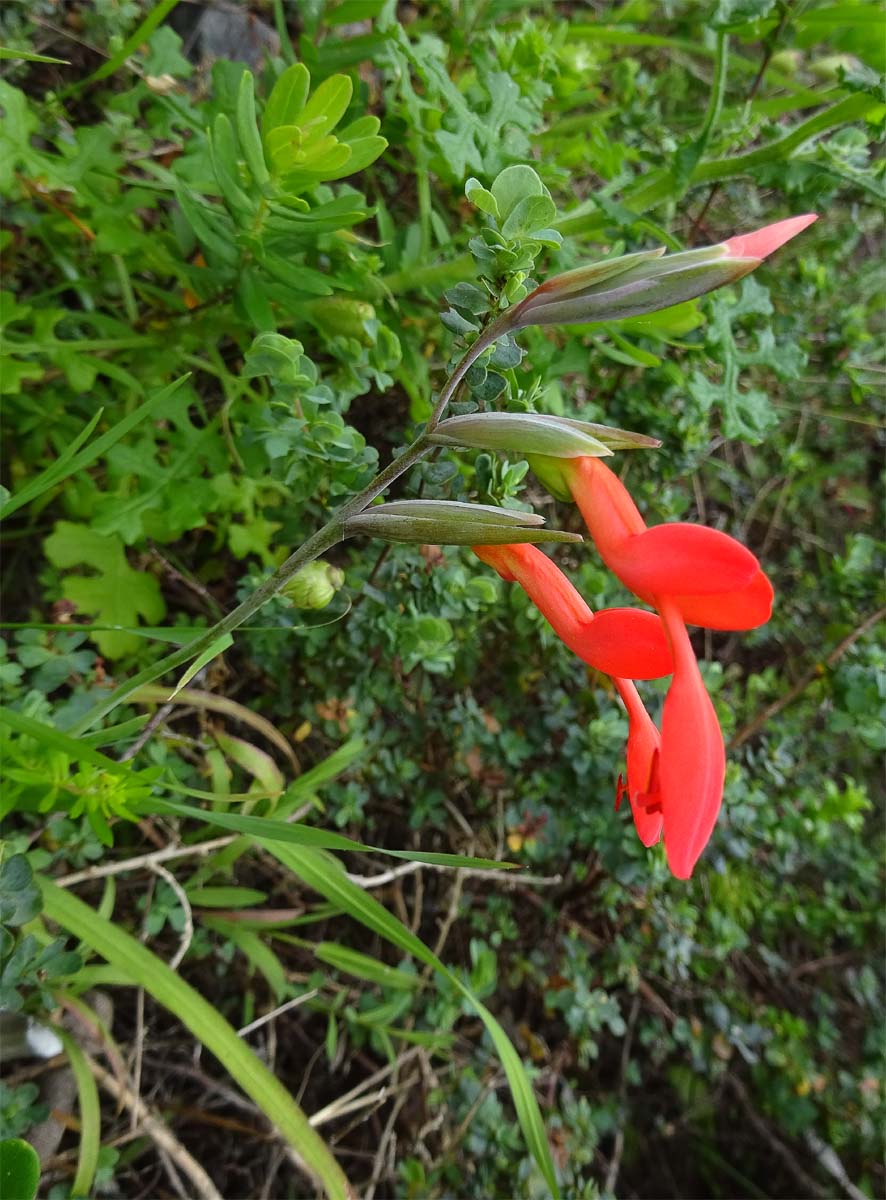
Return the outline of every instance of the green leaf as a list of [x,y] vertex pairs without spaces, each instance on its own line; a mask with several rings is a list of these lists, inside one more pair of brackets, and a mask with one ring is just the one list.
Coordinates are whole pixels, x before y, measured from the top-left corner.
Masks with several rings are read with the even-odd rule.
[[233,268],[239,263],[240,253],[235,241],[235,232],[230,217],[219,209],[209,204],[201,197],[199,198],[179,183],[174,191],[183,214],[200,243],[209,256],[211,262],[214,257],[222,267]]
[[310,98],[298,118],[298,122],[308,140],[313,140],[324,135],[338,124],[350,103],[353,91],[353,85],[349,75],[334,75],[323,81]]
[[6,859],[0,866],[0,924],[15,927],[24,925],[40,912],[42,904],[39,890],[34,882],[32,869],[25,854],[15,854]]
[[89,763],[101,769],[117,774],[129,774],[131,770],[129,763],[120,763],[102,754],[90,745],[20,712],[4,707],[0,707],[0,721],[21,735],[32,738],[44,746],[60,751],[75,761]]
[[544,195],[525,196],[514,205],[501,228],[502,235],[508,239],[524,237],[547,226],[556,216],[556,207],[551,199]]
[[254,82],[251,72],[247,70],[242,74],[238,95],[236,113],[237,134],[246,163],[255,183],[260,186],[267,182],[270,176],[265,161],[261,137],[258,130],[255,105]]
[[91,1197],[101,1144],[101,1122],[100,1103],[96,1083],[83,1051],[72,1035],[59,1027],[55,1027],[55,1032],[62,1042],[77,1085],[80,1122],[80,1139],[76,1174],[71,1186],[71,1198]]
[[246,957],[253,969],[264,977],[278,1003],[282,1000],[288,989],[285,969],[277,956],[263,940],[256,931],[247,929],[235,922],[213,917],[203,917],[203,923],[209,928],[214,929],[236,945]]
[[379,136],[367,136],[350,141],[346,144],[351,154],[343,166],[331,172],[324,168],[324,180],[329,181],[339,179],[356,173],[377,160],[388,146],[387,140]]
[[264,846],[314,890],[378,935],[432,968],[468,1000],[483,1022],[494,1044],[507,1076],[519,1122],[529,1149],[541,1171],[552,1196],[559,1199],[560,1192],[541,1114],[525,1068],[501,1025],[454,972],[450,971],[428,947],[372,897],[346,877],[334,857],[318,851],[259,839]]
[[134,982],[177,1017],[220,1062],[294,1149],[310,1172],[317,1176],[331,1200],[347,1200],[352,1193],[346,1178],[325,1143],[311,1127],[304,1113],[286,1089],[249,1048],[213,1006],[140,942],[75,897],[42,877],[39,881],[43,895],[45,916],[65,928],[113,966],[124,969]]
[[199,907],[235,909],[249,907],[263,903],[267,898],[267,893],[257,889],[234,886],[216,886],[214,887],[200,887],[187,890],[188,898],[193,905]]
[[448,853],[388,850],[353,840],[343,835],[302,824],[234,813],[207,811],[171,801],[152,799],[151,804],[152,811],[163,811],[248,835],[282,842],[328,849],[376,853],[403,860],[453,868],[515,869],[515,864]]
[[38,1156],[33,1148],[26,1142],[18,1138],[7,1138],[0,1141],[0,1194],[8,1200],[34,1200],[40,1180],[40,1169]]
[[0,46],[0,60],[14,60],[52,64],[69,65],[69,60],[64,60],[27,51]]
[[371,957],[336,943],[322,942],[314,946],[314,953],[320,961],[357,978],[386,987],[402,990],[412,990],[420,986],[422,981],[419,976],[391,967]]
[[186,374],[152,395],[145,402],[122,419],[81,453],[77,452],[90,435],[101,418],[103,410],[99,409],[87,425],[75,438],[57,460],[0,505],[0,518],[7,517],[18,508],[34,500],[74,473],[85,468],[100,457],[141,422],[154,414],[178,389],[190,376]]
[[180,0],[159,0],[140,23],[134,32],[123,43],[115,53],[91,75],[71,87],[65,93],[76,92],[111,75],[142,45],[148,41],[151,35]]
[[249,265],[241,272],[237,285],[237,298],[255,329],[261,332],[272,332],[276,330],[277,324],[272,307],[267,296],[267,281],[254,266]]
[[301,63],[297,63],[285,69],[277,80],[268,99],[262,118],[262,136],[266,146],[269,133],[278,126],[295,124],[305,105],[310,87],[310,75],[306,67]]
[[[153,576],[131,567],[127,561],[121,539],[117,535],[105,536],[86,526],[60,520],[44,544],[46,556],[53,565],[63,569],[81,565],[95,571],[91,576],[64,576],[61,593],[82,613],[93,616],[102,624],[128,626],[138,625],[141,616],[147,624],[158,623],[166,612],[158,582]],[[122,633],[94,633],[93,638],[103,656],[113,659],[135,652],[140,643],[137,637]]]
[[491,185],[491,192],[496,202],[501,220],[505,222],[519,203],[526,198],[544,195],[545,190],[541,180],[536,171],[530,166],[520,164],[507,167],[501,171]]
[[238,158],[238,148],[232,125],[226,114],[220,113],[216,118],[211,135],[208,140],[213,170],[225,201],[235,221],[242,225],[253,219],[258,201],[244,191],[240,180]]
[[477,178],[470,177],[465,184],[465,196],[476,208],[485,213],[492,216],[498,220],[501,216],[496,198],[493,193],[484,188]]
[[169,695],[168,700],[174,699],[187,685],[201,669],[233,644],[232,634],[226,633],[221,635],[209,646],[202,652],[198,656],[182,675],[174,689]]

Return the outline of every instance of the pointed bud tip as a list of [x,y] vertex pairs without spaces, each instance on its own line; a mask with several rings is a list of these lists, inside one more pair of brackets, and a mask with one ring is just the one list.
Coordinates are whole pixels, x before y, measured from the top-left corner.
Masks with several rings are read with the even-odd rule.
[[752,258],[763,259],[804,230],[818,219],[818,214],[811,213],[790,218],[771,224],[753,232],[734,236],[723,243],[729,258]]

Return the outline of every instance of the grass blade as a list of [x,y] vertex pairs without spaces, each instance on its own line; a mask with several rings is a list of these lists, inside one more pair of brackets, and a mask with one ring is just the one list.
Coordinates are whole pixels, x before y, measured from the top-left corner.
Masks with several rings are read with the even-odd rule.
[[259,839],[327,850],[357,851],[375,853],[409,861],[454,868],[515,869],[516,864],[455,854],[384,849],[359,842],[337,833],[298,823],[290,823],[263,817],[217,811],[207,811],[171,801],[160,800],[151,802],[152,811],[166,812],[214,825]]
[[222,1064],[299,1155],[307,1170],[320,1181],[330,1200],[348,1200],[354,1193],[326,1144],[311,1127],[304,1113],[286,1089],[238,1036],[233,1028],[213,1006],[141,943],[116,925],[98,915],[92,908],[45,878],[36,877],[43,895],[45,916],[69,931],[113,966],[124,969],[135,984],[144,988],[153,998],[176,1016]]
[[117,423],[88,447],[76,453],[93,431],[104,410],[99,410],[58,459],[0,505],[0,518],[5,518],[22,506],[37,498],[66,478],[89,465],[101,456],[141,422],[153,414],[189,378],[189,374],[185,374],[162,389]]
[[147,40],[180,0],[160,0],[112,57],[92,74],[69,89],[64,94],[80,90],[113,74],[140,45]]
[[383,938],[429,966],[449,982],[468,1000],[482,1020],[494,1044],[507,1076],[518,1119],[528,1147],[540,1170],[553,1197],[558,1198],[560,1194],[543,1120],[529,1079],[522,1062],[501,1025],[454,972],[450,970],[423,942],[362,889],[347,879],[337,860],[316,850],[259,839],[262,845],[314,890]]
[[72,1198],[89,1197],[97,1168],[101,1141],[101,1126],[100,1103],[96,1083],[84,1053],[74,1037],[63,1029],[56,1027],[55,1031],[62,1042],[77,1084],[80,1121],[80,1140],[76,1172],[70,1193]]

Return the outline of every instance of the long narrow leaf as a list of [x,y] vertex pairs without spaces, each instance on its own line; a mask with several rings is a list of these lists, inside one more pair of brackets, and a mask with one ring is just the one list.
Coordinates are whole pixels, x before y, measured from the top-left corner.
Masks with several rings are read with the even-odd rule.
[[523,1064],[501,1025],[454,972],[450,971],[428,947],[379,903],[347,878],[334,858],[311,849],[262,840],[264,847],[313,889],[380,936],[431,967],[454,986],[474,1008],[483,1022],[496,1048],[507,1076],[518,1119],[529,1149],[538,1166],[553,1197],[560,1197],[559,1188],[541,1113]]
[[63,1044],[77,1084],[80,1122],[80,1140],[76,1173],[71,1188],[71,1196],[76,1199],[90,1196],[98,1162],[101,1140],[100,1104],[96,1083],[85,1056],[77,1041],[66,1031],[57,1027],[56,1031]]
[[151,35],[180,0],[161,0],[141,22],[134,32],[110,58],[90,76],[76,84],[74,90],[78,91],[84,87],[101,80],[113,74],[139,46],[148,41]]
[[189,374],[185,374],[153,395],[131,413],[123,418],[94,442],[78,453],[80,447],[93,431],[101,415],[101,410],[96,414],[58,459],[17,492],[8,498],[0,507],[0,517],[7,517],[21,506],[30,502],[71,475],[91,464],[146,418],[150,417],[189,378]]
[[343,835],[302,824],[234,813],[208,811],[171,801],[151,800],[152,811],[163,812],[201,821],[256,838],[321,849],[377,853],[403,860],[456,868],[515,869],[516,864],[454,854],[400,850],[389,850],[355,841]]
[[92,908],[46,879],[37,877],[44,899],[44,915],[80,939],[113,966],[123,969],[159,1003],[173,1013],[220,1062],[295,1150],[308,1170],[319,1180],[331,1200],[349,1200],[354,1194],[326,1144],[311,1127],[306,1116],[291,1095],[249,1048],[214,1007],[140,942],[114,924],[100,917]]

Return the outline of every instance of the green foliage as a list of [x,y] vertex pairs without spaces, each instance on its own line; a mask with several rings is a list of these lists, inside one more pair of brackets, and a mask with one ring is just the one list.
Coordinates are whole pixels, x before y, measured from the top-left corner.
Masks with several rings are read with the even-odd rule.
[[40,1176],[39,1162],[36,1152],[28,1143],[16,1138],[4,1138],[0,1143],[0,1186],[6,1196],[24,1200],[32,1200],[36,1194]]
[[[170,2],[80,5],[70,38],[42,1],[1,11],[0,184],[3,207],[4,619],[17,624],[0,642],[4,838],[0,877],[0,1008],[40,1018],[97,987],[115,997],[114,1037],[133,1039],[132,982],[146,987],[144,1089],[177,1125],[185,1083],[148,1062],[155,1033],[175,1065],[201,1040],[267,1113],[340,1184],[291,1097],[313,1114],[383,1068],[397,1070],[376,1113],[322,1126],[362,1194],[389,1118],[396,1154],[374,1186],[399,1196],[597,1196],[617,1167],[613,1194],[797,1195],[791,1155],[829,1195],[836,1182],[805,1139],[814,1132],[867,1195],[882,1192],[881,1142],[882,812],[876,761],[884,749],[886,661],[876,618],[882,607],[882,273],[874,255],[883,194],[883,15],[878,5],[747,1],[580,6],[477,3],[400,6],[377,0],[272,5],[285,36],[259,67],[220,58],[209,68],[166,20]],[[583,670],[522,595],[459,548],[331,541],[311,570],[223,635],[211,630],[422,430],[450,368],[492,320],[550,274],[636,250],[704,244],[806,209],[821,221],[739,286],[644,318],[504,336],[472,365],[451,409],[551,413],[640,430],[663,440],[662,450],[619,460],[648,521],[700,520],[741,537],[763,560],[777,590],[774,620],[745,639],[713,634],[705,672],[731,751],[723,817],[694,881],[678,886],[612,808],[626,725],[604,680]],[[439,449],[400,478],[388,498],[475,501],[543,512],[552,527],[578,529],[573,512],[544,497],[523,455]],[[129,1128],[108,1104],[97,1116],[87,1094],[86,1173],[121,1195],[157,1187],[148,1143],[97,1148]],[[185,1140],[225,1193],[266,1187],[269,1142],[227,1132],[224,1155],[189,1126]],[[558,547],[555,557],[594,609],[628,600],[587,545]],[[17,1138],[46,1115],[36,1084],[0,1085],[0,1136]],[[170,845],[169,879],[126,864],[157,847]],[[48,881],[95,867],[115,870],[108,879],[57,889]],[[285,1161],[277,1177],[280,1194],[317,1189]],[[208,642],[167,670],[160,655],[206,636]],[[550,886],[491,871],[512,858]],[[233,1032],[293,1000],[296,1008],[238,1038]],[[108,697],[138,679],[124,704]]]

